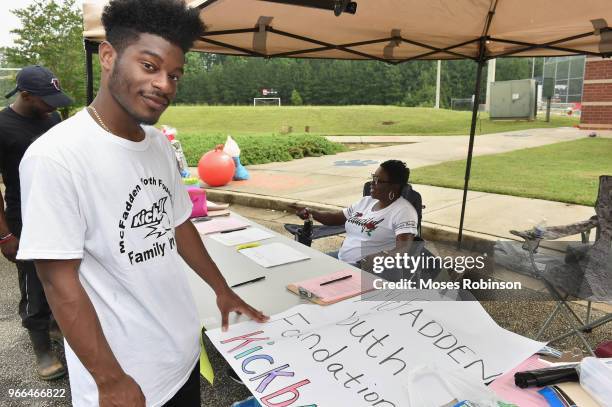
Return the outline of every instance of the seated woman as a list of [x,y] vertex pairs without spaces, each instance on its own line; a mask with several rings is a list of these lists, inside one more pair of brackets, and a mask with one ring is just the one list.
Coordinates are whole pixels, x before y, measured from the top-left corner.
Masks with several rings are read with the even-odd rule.
[[409,170],[404,163],[398,160],[389,160],[381,164],[372,177],[370,196],[365,196],[347,208],[334,212],[312,210],[308,208],[298,208],[296,213],[300,218],[305,219],[311,215],[317,221],[325,225],[345,225],[346,237],[338,254],[338,259],[347,263],[356,264],[367,256],[387,250],[398,248],[404,243],[413,240],[417,233],[418,215],[414,207],[405,199],[401,195],[401,191],[407,183],[409,175]]

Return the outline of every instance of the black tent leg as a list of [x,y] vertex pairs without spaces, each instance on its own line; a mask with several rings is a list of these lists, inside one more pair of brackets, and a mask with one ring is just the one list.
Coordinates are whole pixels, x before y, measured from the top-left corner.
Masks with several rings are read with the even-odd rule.
[[486,61],[484,57],[484,38],[481,42],[480,53],[481,55],[478,61],[477,69],[476,84],[474,96],[470,134],[468,152],[466,166],[462,205],[461,212],[457,248],[461,249],[465,211],[467,196],[471,167],[474,142],[475,132],[479,106],[482,72]]
[[93,60],[92,56],[96,49],[96,44],[91,42],[92,41],[85,40],[86,62],[86,95],[87,105],[91,104],[94,98],[93,91]]

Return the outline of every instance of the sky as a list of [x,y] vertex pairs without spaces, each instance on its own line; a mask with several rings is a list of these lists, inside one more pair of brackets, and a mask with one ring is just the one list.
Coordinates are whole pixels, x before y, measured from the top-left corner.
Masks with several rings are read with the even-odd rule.
[[[37,0],[3,0],[2,3],[4,3],[0,8],[0,47],[11,46],[13,45],[14,38],[10,31],[16,28],[20,28],[20,21],[9,11],[15,9],[20,9],[28,6]],[[83,0],[77,0],[76,4],[81,7]],[[54,0],[62,4],[64,0]]]

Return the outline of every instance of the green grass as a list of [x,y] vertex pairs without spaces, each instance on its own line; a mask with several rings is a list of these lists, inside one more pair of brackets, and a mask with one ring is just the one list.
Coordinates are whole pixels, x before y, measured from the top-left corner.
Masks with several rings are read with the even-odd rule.
[[[612,174],[612,139],[593,139],[589,138],[510,152],[473,158],[470,185],[471,190],[497,193],[593,206],[597,196],[598,176]],[[411,181],[415,183],[463,189],[466,160],[459,160],[426,167],[416,168],[411,172]]]
[[[168,109],[161,118],[159,123],[171,125],[179,130],[179,138],[182,133],[199,134],[209,134],[213,133],[255,135],[279,133],[284,126],[292,126],[294,132],[303,133],[305,126],[310,126],[310,133],[325,135],[463,135],[469,133],[471,112],[465,112],[426,108],[414,108],[391,106],[313,106],[291,107],[213,106],[173,106]],[[578,123],[578,118],[552,115],[550,124],[540,118],[534,122],[523,121],[490,121],[484,112],[477,127],[477,134],[483,134],[543,127],[553,127],[572,126]]]
[[[241,150],[241,163],[247,165],[274,162],[289,161],[293,159],[337,153],[346,149],[342,144],[331,142],[323,137],[314,135],[292,135],[262,135],[256,138],[249,136],[241,135],[233,136]],[[211,135],[179,133],[179,138],[189,165],[197,166],[199,160],[204,153],[213,149],[216,145],[225,143],[226,136],[221,134]]]

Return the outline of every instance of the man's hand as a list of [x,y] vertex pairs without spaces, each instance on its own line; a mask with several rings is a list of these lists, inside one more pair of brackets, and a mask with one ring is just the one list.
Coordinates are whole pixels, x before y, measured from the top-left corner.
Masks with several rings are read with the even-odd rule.
[[13,237],[1,245],[0,244],[1,251],[3,256],[12,262],[16,262],[16,257],[19,245],[19,240],[17,237]]
[[269,318],[269,317],[245,303],[241,298],[230,289],[228,289],[217,296],[217,304],[222,316],[222,331],[227,331],[229,323],[229,312],[236,312],[240,314],[245,314],[252,319],[258,322],[266,322]]
[[146,405],[145,401],[145,397],[139,385],[135,382],[133,378],[126,374],[123,374],[119,379],[103,383],[98,385],[99,397],[99,407],[143,407]]
[[175,228],[175,234],[178,251],[187,264],[205,281],[206,281],[215,292],[217,296],[217,304],[222,316],[222,328],[225,332],[228,327],[229,313],[234,312],[245,314],[252,319],[259,322],[265,322],[270,318],[266,316],[260,311],[256,310],[247,304],[237,295],[230,288],[216,265],[211,258],[203,244],[201,237],[191,221],[188,220]]

